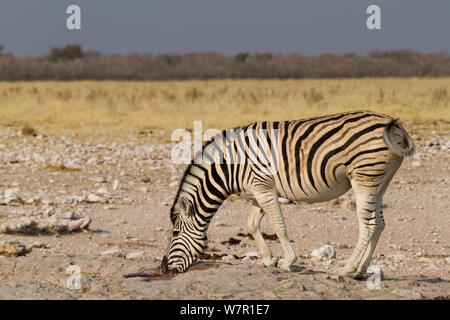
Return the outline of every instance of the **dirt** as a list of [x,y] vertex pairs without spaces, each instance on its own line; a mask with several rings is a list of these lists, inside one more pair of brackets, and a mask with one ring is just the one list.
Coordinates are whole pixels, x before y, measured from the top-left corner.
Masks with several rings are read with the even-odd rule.
[[[386,226],[375,252],[371,265],[379,267],[384,275],[377,289],[370,285],[369,279],[355,280],[337,275],[352,251],[358,236],[358,226],[350,193],[337,201],[309,205],[296,203],[282,205],[289,235],[298,258],[291,272],[261,265],[254,240],[247,233],[247,218],[250,207],[249,201],[230,198],[217,212],[208,231],[209,247],[202,259],[210,261],[192,267],[185,273],[171,277],[158,276],[157,269],[166,248],[171,229],[169,211],[185,166],[172,164],[170,158],[171,144],[152,144],[137,134],[130,134],[127,143],[111,142],[106,138],[96,137],[89,141],[79,139],[74,135],[59,137],[37,133],[26,135],[13,128],[0,127],[0,231],[0,299],[450,299],[450,276],[449,187],[450,183],[449,142],[450,125],[445,123],[425,133],[412,130],[418,149],[415,157],[405,160],[384,197]],[[276,257],[282,256],[280,246],[268,221],[264,218],[261,228]],[[311,252],[327,243],[337,251],[336,258],[321,260],[311,256]],[[20,228],[16,224],[48,220],[47,228]],[[127,273],[154,273],[152,277],[124,277]],[[81,226],[66,227],[80,219],[90,219]]]

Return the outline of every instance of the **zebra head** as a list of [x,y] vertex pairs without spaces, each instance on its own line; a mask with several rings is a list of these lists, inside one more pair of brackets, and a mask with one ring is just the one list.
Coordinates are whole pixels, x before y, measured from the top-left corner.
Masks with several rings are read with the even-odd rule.
[[171,211],[170,216],[173,226],[172,233],[169,239],[169,243],[166,254],[163,258],[161,266],[161,272],[165,274],[172,274],[184,272],[204,250],[207,246],[206,227],[202,224],[200,224],[196,217],[193,203],[184,196],[181,196],[176,199]]

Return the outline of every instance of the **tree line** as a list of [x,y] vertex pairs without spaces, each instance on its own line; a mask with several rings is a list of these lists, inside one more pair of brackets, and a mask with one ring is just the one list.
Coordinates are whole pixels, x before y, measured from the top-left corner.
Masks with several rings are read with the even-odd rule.
[[166,80],[255,78],[260,79],[338,78],[383,77],[439,77],[450,76],[450,53],[434,53],[424,54],[407,50],[373,51],[366,55],[358,55],[354,53],[336,54],[324,54],[312,56],[299,54],[248,53],[244,52],[232,56],[213,52],[177,54],[162,54],[134,53],[126,55],[114,54],[105,55],[95,51],[86,51],[79,45],[75,44],[59,48],[52,48],[45,56],[19,58],[9,53],[2,53],[3,48],[0,44],[0,80],[8,81],[47,80]]

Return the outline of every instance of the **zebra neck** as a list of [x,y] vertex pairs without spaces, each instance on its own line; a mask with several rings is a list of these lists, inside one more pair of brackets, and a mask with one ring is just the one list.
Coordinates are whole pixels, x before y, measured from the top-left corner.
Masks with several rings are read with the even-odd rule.
[[198,219],[208,223],[228,196],[224,190],[215,181],[211,171],[212,166],[198,165],[192,164],[187,170],[182,180],[178,196],[187,198],[194,206],[194,213],[198,215]]

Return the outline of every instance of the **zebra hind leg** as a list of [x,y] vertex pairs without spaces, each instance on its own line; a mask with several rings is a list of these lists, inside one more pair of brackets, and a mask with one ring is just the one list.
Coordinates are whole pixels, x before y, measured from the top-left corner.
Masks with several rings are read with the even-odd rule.
[[363,276],[369,266],[372,256],[381,234],[385,226],[381,205],[382,205],[382,194],[385,191],[380,192],[380,190],[364,190],[355,185],[354,184],[354,189],[356,197],[357,212],[360,232],[357,244],[343,271],[344,275],[359,279]]
[[261,252],[262,257],[262,261],[265,266],[276,266],[278,260],[272,256],[271,250],[268,246],[261,233],[260,228],[260,223],[264,215],[264,212],[255,200],[253,202],[248,220],[248,230],[255,240],[257,245],[258,250]]
[[278,261],[278,267],[285,270],[290,271],[292,263],[296,262],[296,256],[288,238],[286,226],[284,220],[278,199],[277,195],[271,190],[262,190],[258,192],[255,192],[255,198],[259,205],[265,212],[268,216],[274,230],[281,244],[283,254],[283,258]]

